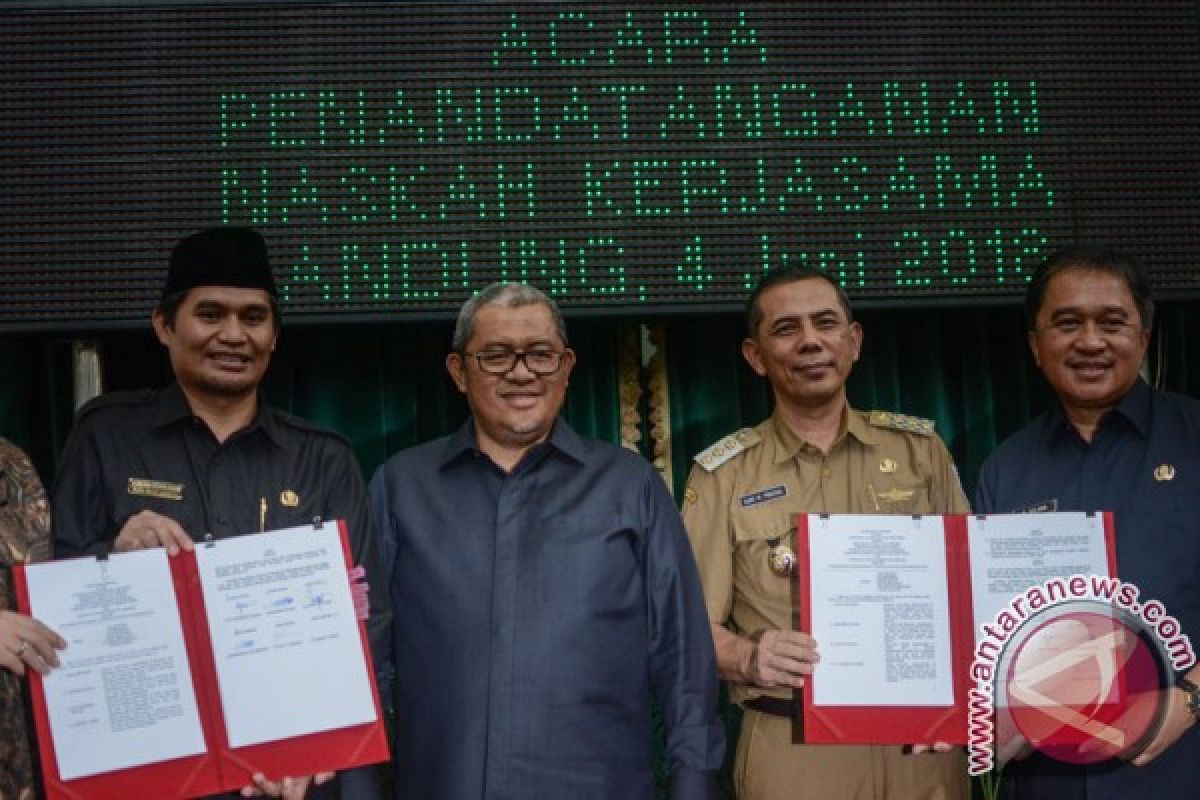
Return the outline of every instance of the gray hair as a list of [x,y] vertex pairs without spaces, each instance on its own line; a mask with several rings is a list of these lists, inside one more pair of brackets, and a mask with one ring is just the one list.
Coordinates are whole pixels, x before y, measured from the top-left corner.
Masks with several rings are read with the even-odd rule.
[[452,339],[452,351],[462,354],[475,331],[475,317],[479,309],[487,305],[498,305],[508,308],[517,308],[530,305],[542,304],[550,310],[563,345],[568,346],[565,322],[556,302],[542,291],[530,285],[514,282],[497,282],[487,286],[468,299],[462,307],[458,315]]

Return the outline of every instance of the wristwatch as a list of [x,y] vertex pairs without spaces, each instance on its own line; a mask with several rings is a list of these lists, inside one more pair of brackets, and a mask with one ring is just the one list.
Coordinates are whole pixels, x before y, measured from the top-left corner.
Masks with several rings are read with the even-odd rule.
[[1178,677],[1175,685],[1187,694],[1186,706],[1188,710],[1194,718],[1200,720],[1200,687],[1185,677]]

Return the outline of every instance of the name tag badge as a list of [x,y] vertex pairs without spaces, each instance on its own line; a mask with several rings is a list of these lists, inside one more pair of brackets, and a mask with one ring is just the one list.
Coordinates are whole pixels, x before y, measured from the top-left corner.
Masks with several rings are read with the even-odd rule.
[[780,485],[764,489],[740,497],[740,503],[743,508],[747,508],[781,498],[786,496],[788,492],[786,485]]
[[129,477],[127,491],[130,495],[151,497],[168,500],[179,501],[183,499],[184,484]]
[[1050,513],[1058,511],[1057,497],[1049,500],[1044,501],[1021,508],[1015,509],[1013,513]]

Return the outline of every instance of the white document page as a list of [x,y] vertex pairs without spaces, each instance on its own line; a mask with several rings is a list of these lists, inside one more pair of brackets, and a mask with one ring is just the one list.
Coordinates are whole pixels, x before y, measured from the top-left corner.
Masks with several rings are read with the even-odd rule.
[[1081,575],[1109,576],[1103,515],[1078,512],[1004,514],[968,517],[967,530],[970,555],[975,636],[979,636],[982,625],[993,622],[1000,611],[1028,589],[1042,584],[1049,579]]
[[63,665],[46,676],[43,686],[60,778],[68,780],[206,752],[167,553],[158,548],[109,556],[107,560],[84,558],[30,565],[26,572],[32,614],[67,639],[68,647],[59,654]]
[[213,647],[220,693],[230,746],[238,747],[373,722],[376,713],[336,524],[329,523],[318,529],[308,526],[229,538],[195,548]]
[[811,574],[810,598],[812,626],[821,659],[815,668],[812,702],[816,705],[860,706],[950,706],[954,704],[945,539],[941,516],[855,515],[808,516]]

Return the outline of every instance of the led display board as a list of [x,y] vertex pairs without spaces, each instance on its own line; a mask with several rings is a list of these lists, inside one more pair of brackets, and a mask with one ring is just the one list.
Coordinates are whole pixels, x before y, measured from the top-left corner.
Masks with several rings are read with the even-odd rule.
[[1200,242],[1200,19],[1194,2],[1073,2],[741,3],[291,3],[25,4],[0,12],[4,136],[0,144],[0,329],[88,329],[142,324],[156,299],[170,245],[181,235],[216,222],[253,225],[268,237],[285,311],[293,321],[374,321],[446,315],[471,291],[497,279],[532,281],[576,312],[637,314],[735,308],[762,270],[786,263],[826,268],[863,304],[996,302],[1017,296],[1030,271],[1053,247],[1088,238],[1128,249],[1152,267],[1160,294],[1183,296],[1200,288],[1194,261]]

